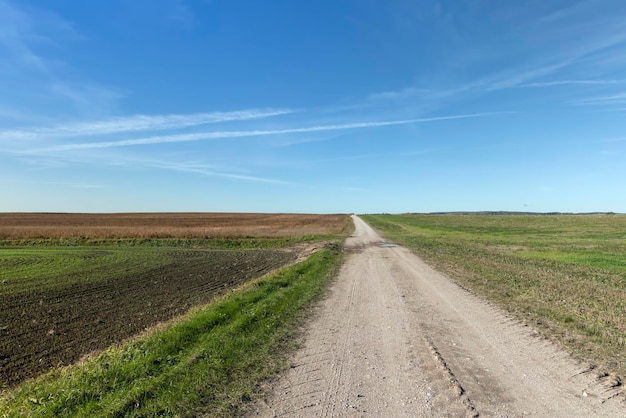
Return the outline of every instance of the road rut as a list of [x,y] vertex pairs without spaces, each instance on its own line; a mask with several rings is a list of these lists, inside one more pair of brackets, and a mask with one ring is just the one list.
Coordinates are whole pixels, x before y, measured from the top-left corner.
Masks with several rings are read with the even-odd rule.
[[351,416],[415,417],[423,416],[458,417],[490,416],[507,417],[533,416],[538,417],[626,417],[626,405],[621,388],[602,376],[597,377],[592,369],[573,360],[551,343],[538,337],[533,331],[482,299],[471,294],[428,266],[404,247],[383,245],[380,236],[359,218],[354,216],[356,231],[344,244],[350,253],[327,297],[317,308],[316,315],[305,330],[303,346],[292,358],[291,368],[272,385],[272,392],[266,400],[256,404],[251,416],[272,417],[328,417]]

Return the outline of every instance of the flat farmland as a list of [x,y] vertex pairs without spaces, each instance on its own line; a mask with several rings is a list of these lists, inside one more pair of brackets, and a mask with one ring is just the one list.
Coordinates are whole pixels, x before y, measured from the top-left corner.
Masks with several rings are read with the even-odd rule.
[[346,228],[349,221],[345,215],[289,214],[219,213],[132,213],[98,214],[30,213],[1,213],[0,218],[0,240],[65,239],[141,238],[183,238],[187,239],[226,238],[247,238],[288,237],[293,238],[314,235],[327,235],[339,233]]
[[[626,373],[626,215],[606,214],[567,215],[503,214],[408,214],[404,215],[373,215],[362,217],[389,239],[406,245],[436,269],[445,273],[464,287],[491,300],[566,349],[576,357],[596,366],[599,374],[607,372],[614,373],[624,379]],[[621,385],[621,378],[616,378],[614,385]]]
[[159,323],[181,315],[193,307],[205,304],[234,288],[295,261],[305,252],[348,228],[348,218],[343,215],[176,214],[125,214],[103,215],[41,214],[0,214],[0,358],[0,388],[8,388],[57,366],[73,363],[88,354],[100,351]]

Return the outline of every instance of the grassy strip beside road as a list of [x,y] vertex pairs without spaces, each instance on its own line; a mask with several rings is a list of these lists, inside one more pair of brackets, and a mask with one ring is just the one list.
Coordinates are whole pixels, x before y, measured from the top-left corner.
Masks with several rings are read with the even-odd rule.
[[196,416],[206,413],[211,416],[233,416],[256,391],[260,381],[272,375],[284,365],[284,352],[290,343],[289,336],[303,316],[303,308],[320,296],[325,286],[334,275],[340,263],[340,254],[329,248],[312,255],[308,260],[252,283],[203,308],[194,311],[172,325],[122,346],[111,348],[97,357],[82,364],[56,370],[32,382],[28,383],[0,397],[0,416],[24,415],[29,416]]
[[532,323],[545,335],[563,345],[575,355],[616,373],[622,377],[626,376],[626,269],[626,215],[526,215],[444,214],[440,215],[371,215],[362,217],[387,238],[403,244],[414,250],[431,265],[475,292],[488,298],[523,320]]

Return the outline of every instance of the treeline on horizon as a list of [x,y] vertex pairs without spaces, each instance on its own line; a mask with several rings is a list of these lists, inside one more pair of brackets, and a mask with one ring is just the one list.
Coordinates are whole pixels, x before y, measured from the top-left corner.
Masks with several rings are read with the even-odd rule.
[[440,212],[426,212],[422,213],[418,212],[407,212],[406,215],[533,215],[537,216],[556,215],[615,215],[620,214],[612,211],[606,212],[536,212],[514,211],[442,211]]

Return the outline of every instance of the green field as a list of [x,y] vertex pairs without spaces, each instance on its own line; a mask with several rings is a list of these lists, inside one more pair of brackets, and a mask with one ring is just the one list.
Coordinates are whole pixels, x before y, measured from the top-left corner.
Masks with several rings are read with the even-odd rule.
[[306,237],[275,239],[270,238],[240,239],[112,239],[95,240],[91,239],[0,240],[0,294],[28,291],[30,289],[40,290],[78,283],[96,282],[126,274],[139,273],[143,271],[164,266],[176,259],[194,253],[223,250],[258,250],[282,247],[302,241],[327,238],[326,237]]
[[187,245],[163,246],[145,245],[132,241],[126,243],[74,246],[40,245],[0,247],[0,351],[0,389],[13,386],[27,378],[35,376],[60,364],[71,364],[86,354],[103,349],[161,322],[182,314],[194,306],[203,305],[229,290],[295,261],[297,254],[295,247],[234,249],[217,249],[208,241],[204,247]]
[[0,213],[0,417],[27,416],[230,416],[246,406],[245,400],[260,391],[260,382],[285,365],[284,359],[293,342],[294,329],[306,312],[304,308],[319,296],[341,262],[338,243],[353,229],[349,216],[341,215],[192,213],[73,214]]
[[533,325],[544,335],[564,346],[577,357],[592,362],[602,368],[626,377],[626,216],[610,214],[575,215],[457,214],[414,214],[408,215],[363,215],[364,220],[384,234],[386,238],[408,246],[433,266],[472,291],[486,297],[524,321]]
[[[54,369],[35,380],[27,381],[11,390],[5,390],[0,399],[0,417],[20,416],[197,416],[205,413],[211,416],[231,416],[244,407],[247,399],[259,392],[260,383],[283,367],[285,350],[292,344],[293,329],[305,314],[303,308],[321,295],[325,286],[334,275],[341,259],[339,252],[330,247],[318,252],[305,261],[258,280],[245,280],[242,287],[201,308],[197,308],[166,326],[157,327],[146,334],[120,346],[115,345],[97,356],[73,366]],[[124,257],[114,250],[99,248],[83,249],[71,250],[49,249],[52,253],[67,259],[58,264],[59,270],[68,265],[81,266],[83,256],[93,256],[89,251],[100,253],[101,262],[92,265],[113,266],[111,271],[118,271],[117,264],[124,265]],[[134,260],[131,264],[140,266],[149,258],[157,270],[186,253],[179,249],[169,258],[170,248],[155,262],[153,250],[126,255]],[[234,254],[223,267],[229,271],[228,277],[245,270],[245,257],[239,251],[220,251],[218,259]],[[217,253],[198,250],[195,258],[203,265]],[[174,265],[171,270],[181,277],[195,269],[181,269],[181,265]],[[5,265],[20,265],[19,257],[8,255]],[[56,261],[44,251],[41,258],[52,266]],[[129,267],[131,277],[140,277],[133,267]],[[250,264],[259,267],[260,258],[253,259]],[[183,256],[186,265],[195,257]],[[23,273],[30,271],[28,267],[16,268]],[[275,252],[269,252],[269,260],[275,260]],[[142,295],[152,303],[156,301],[149,295]],[[141,295],[135,295],[135,302],[141,303]],[[113,324],[121,325],[124,321],[113,320]],[[155,269],[148,269],[153,280]]]

